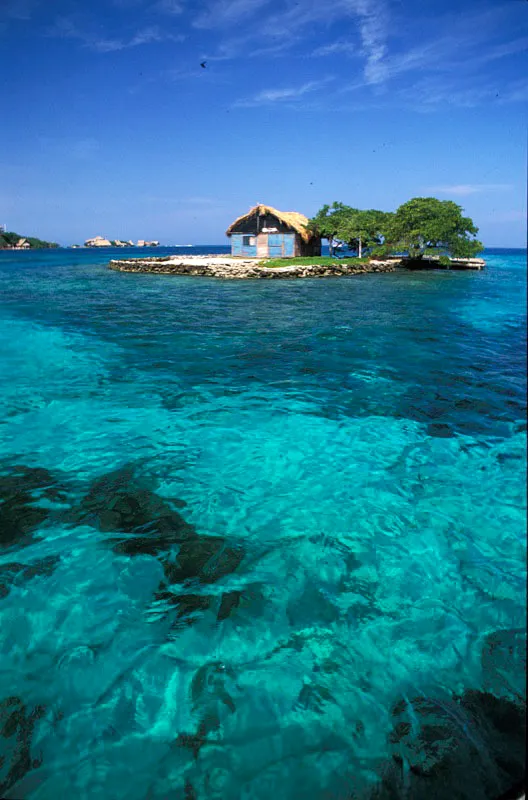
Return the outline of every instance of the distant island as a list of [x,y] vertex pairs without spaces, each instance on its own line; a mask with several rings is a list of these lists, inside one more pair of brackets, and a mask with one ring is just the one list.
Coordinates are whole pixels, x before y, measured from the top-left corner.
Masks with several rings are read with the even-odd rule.
[[17,250],[42,249],[56,248],[60,246],[57,243],[45,241],[35,237],[28,236],[24,237],[17,233],[14,232],[0,231],[0,249]]
[[87,247],[154,247],[159,246],[159,241],[154,241],[138,240],[136,245],[132,240],[125,241],[119,240],[110,240],[104,237],[98,235],[85,241],[84,246]]

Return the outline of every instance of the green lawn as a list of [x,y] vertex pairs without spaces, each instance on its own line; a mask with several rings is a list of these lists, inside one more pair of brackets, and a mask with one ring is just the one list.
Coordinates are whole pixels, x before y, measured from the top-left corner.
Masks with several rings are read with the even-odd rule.
[[367,263],[368,259],[354,257],[341,259],[337,259],[326,256],[324,257],[304,257],[280,258],[261,261],[258,265],[271,268],[301,265],[302,266],[316,265],[333,266],[343,263],[348,265],[357,264],[362,264]]

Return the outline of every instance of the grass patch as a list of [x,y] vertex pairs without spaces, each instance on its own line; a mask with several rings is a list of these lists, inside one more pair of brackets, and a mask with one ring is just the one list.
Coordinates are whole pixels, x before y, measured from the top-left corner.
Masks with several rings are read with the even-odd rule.
[[259,262],[259,266],[270,268],[293,266],[308,266],[312,265],[335,266],[344,263],[348,265],[357,264],[364,264],[368,262],[367,258],[361,258],[354,257],[338,259],[327,256],[323,257],[303,257],[281,258],[265,260]]

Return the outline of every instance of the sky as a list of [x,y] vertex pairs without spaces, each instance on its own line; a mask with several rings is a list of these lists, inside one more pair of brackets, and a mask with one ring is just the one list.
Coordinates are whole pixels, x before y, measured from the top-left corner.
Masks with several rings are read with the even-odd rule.
[[488,247],[526,247],[528,52],[528,0],[114,0],[0,0],[0,66],[3,90],[0,106],[0,223],[17,232],[72,245],[95,235],[127,239],[157,239],[164,244],[224,244],[227,225],[258,202],[312,216],[323,204],[338,201],[360,208],[394,209],[413,196],[433,196],[458,202],[481,230],[479,236]]

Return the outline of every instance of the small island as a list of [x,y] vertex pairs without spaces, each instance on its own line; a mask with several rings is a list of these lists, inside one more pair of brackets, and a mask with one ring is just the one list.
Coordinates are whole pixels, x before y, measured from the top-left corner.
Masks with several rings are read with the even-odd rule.
[[[226,233],[231,240],[231,256],[170,256],[112,260],[109,267],[117,271],[204,276],[227,279],[321,277],[365,274],[372,272],[393,272],[396,268],[419,269],[481,270],[485,265],[484,259],[474,257],[483,249],[482,243],[475,238],[478,230],[470,218],[462,216],[462,208],[452,201],[441,201],[434,198],[413,198],[393,212],[357,209],[337,202],[323,206],[311,220],[297,212],[284,212],[262,204],[256,205],[230,225]],[[330,256],[321,256],[321,239],[328,239]]]
[[0,230],[0,250],[19,250],[42,249],[57,248],[60,246],[57,243],[45,241],[35,237],[28,236],[24,237],[17,233]]
[[111,240],[99,235],[85,241],[84,246],[87,247],[120,247],[124,248],[129,247],[155,247],[159,246],[159,241],[155,240],[151,241],[144,240],[142,239],[138,240],[136,245],[132,240],[125,241],[117,239]]

